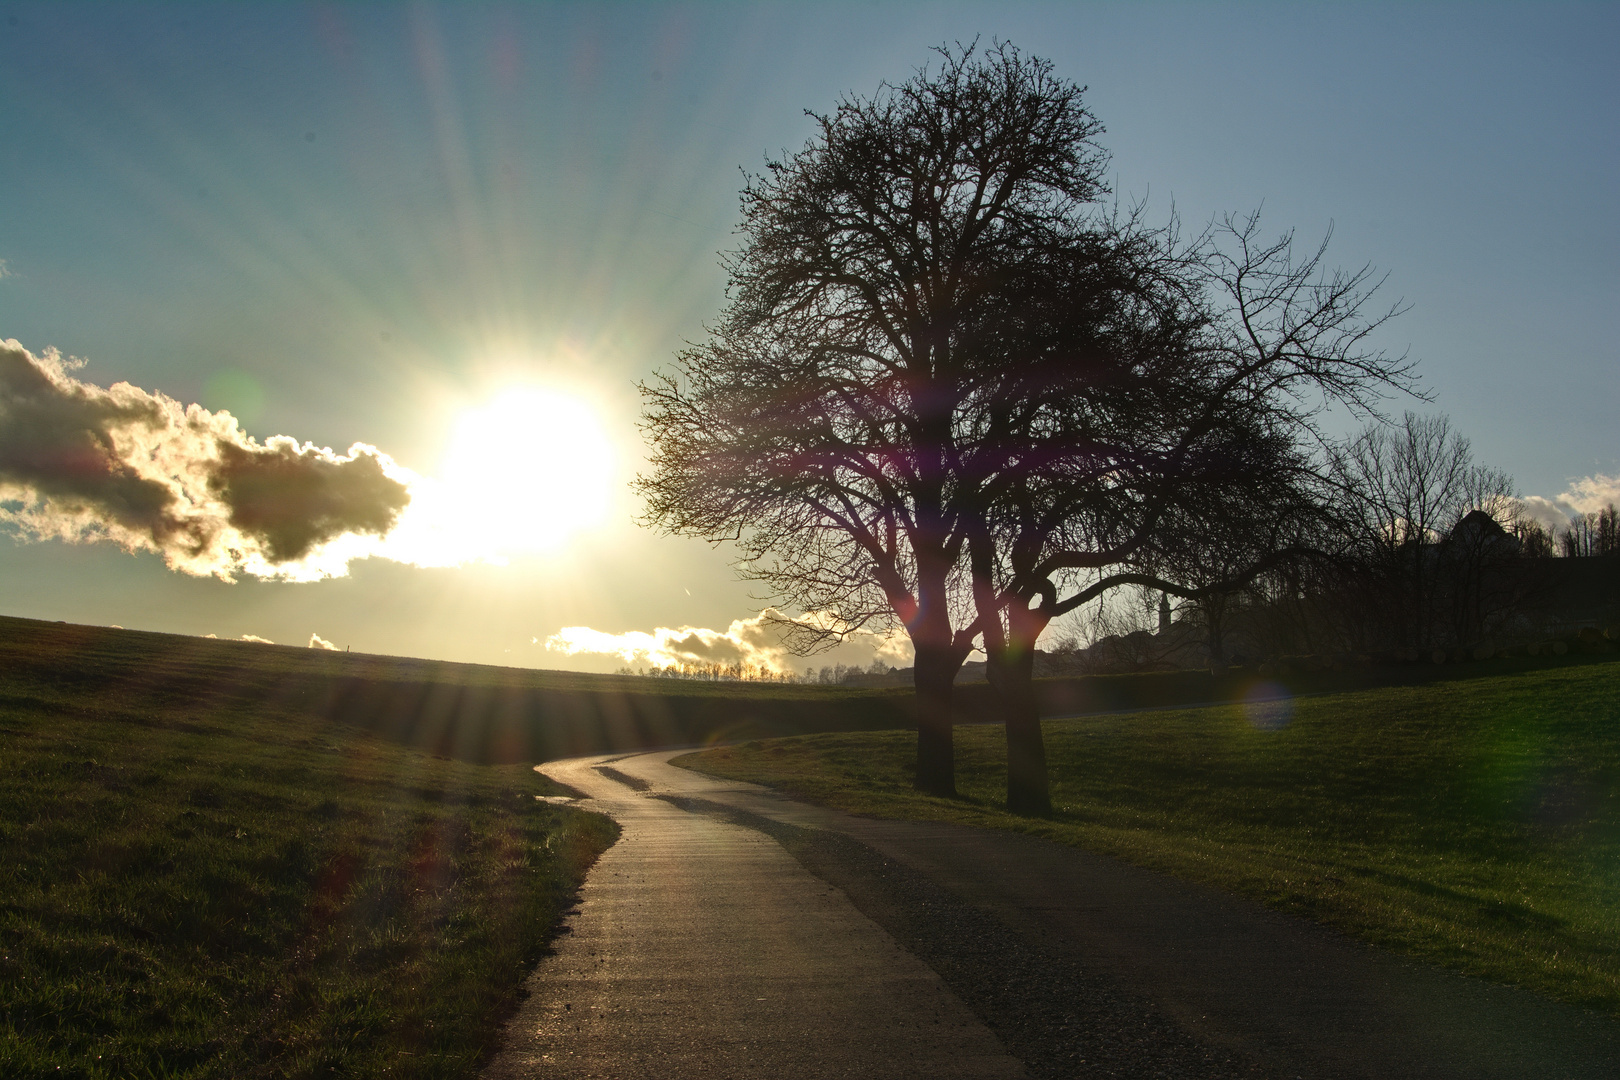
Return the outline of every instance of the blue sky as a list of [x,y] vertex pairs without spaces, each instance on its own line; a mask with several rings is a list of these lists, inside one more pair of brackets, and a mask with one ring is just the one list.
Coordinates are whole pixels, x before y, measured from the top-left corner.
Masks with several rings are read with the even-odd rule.
[[731,246],[741,173],[810,134],[804,112],[905,76],[940,42],[1001,37],[1054,61],[1106,126],[1118,193],[1194,223],[1263,205],[1266,224],[1313,242],[1331,227],[1333,262],[1388,271],[1387,293],[1412,305],[1379,342],[1415,357],[1434,404],[1472,438],[1478,458],[1512,473],[1524,493],[1555,497],[1581,478],[1620,475],[1616,419],[1620,364],[1610,327],[1620,290],[1618,6],[1539,4],[629,4],[395,5],[0,3],[0,261],[0,338],[88,360],[74,377],[104,387],[119,381],[234,414],[254,437],[283,434],[338,450],[370,443],[418,474],[436,474],[463,415],[514,383],[559,388],[588,403],[614,446],[613,501],[604,519],[558,550],[513,555],[506,564],[424,568],[366,559],[345,578],[307,583],[189,577],[110,545],[0,540],[0,613],[302,643],[313,633],[356,649],[539,666],[616,667],[611,656],[562,656],[533,643],[574,624],[612,633],[689,625],[723,630],[761,606],[729,572],[727,552],[638,530],[626,482],[638,464],[634,383],[670,359],[723,302],[716,253]]

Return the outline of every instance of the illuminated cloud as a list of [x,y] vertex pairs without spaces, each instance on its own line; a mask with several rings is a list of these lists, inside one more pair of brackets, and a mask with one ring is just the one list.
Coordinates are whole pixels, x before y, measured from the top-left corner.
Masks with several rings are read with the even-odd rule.
[[373,446],[356,443],[343,455],[281,434],[261,442],[239,429],[237,418],[119,382],[106,389],[74,376],[84,362],[64,358],[52,348],[36,356],[14,340],[0,340],[0,524],[22,539],[114,543],[130,551],[154,551],[175,571],[231,581],[241,574],[298,582],[343,576],[356,559],[380,558],[420,567],[451,567],[473,562],[503,563],[514,552],[549,550],[602,516],[610,486],[607,441],[580,404],[540,392],[512,391],[462,420],[445,479],[418,475]]
[[257,635],[249,634],[242,634],[240,640],[254,643],[271,644],[276,644],[271,639],[265,638]]
[[341,651],[339,646],[323,638],[317,633],[312,633],[308,645],[309,648],[331,651]]
[[[794,654],[785,641],[792,629],[788,617],[772,608],[753,618],[733,621],[725,631],[687,626],[612,634],[584,626],[565,627],[544,640],[545,649],[569,656],[588,654],[616,657],[630,665],[686,669],[741,666],[773,674],[790,674],[817,663],[852,662],[865,666],[877,657],[896,667],[911,664],[911,646],[904,633],[877,634],[858,630],[833,649],[810,658]],[[831,625],[831,620],[822,614],[800,616],[799,624],[820,626]]]
[[234,417],[119,383],[105,389],[72,376],[78,365],[51,349],[37,357],[11,339],[0,343],[0,519],[26,538],[75,542],[110,541],[128,550],[157,552],[173,570],[231,580],[241,571],[262,577],[307,580],[343,573],[354,549],[333,551],[334,541],[382,536],[391,529],[410,500],[410,475],[373,447],[357,443],[344,455],[281,435],[261,443],[240,431]]
[[1571,517],[1576,514],[1595,513],[1610,505],[1620,505],[1620,476],[1594,475],[1574,480],[1565,492],[1555,497],[1529,496],[1522,500],[1525,514],[1551,532],[1567,528]]

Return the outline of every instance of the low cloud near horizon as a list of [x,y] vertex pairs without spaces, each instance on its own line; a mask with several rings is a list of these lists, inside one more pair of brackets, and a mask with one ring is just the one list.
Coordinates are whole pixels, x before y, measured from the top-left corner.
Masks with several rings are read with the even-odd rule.
[[236,417],[120,382],[104,388],[74,375],[84,364],[50,349],[35,355],[15,340],[0,340],[0,525],[22,540],[117,544],[128,552],[155,552],[172,571],[233,581],[241,574],[290,582],[345,576],[352,560],[376,557],[419,567],[449,567],[477,561],[504,562],[500,543],[479,526],[477,498],[402,466],[376,446],[356,442],[344,454],[281,434],[261,442],[240,429]]
[[0,342],[0,520],[27,539],[115,543],[130,551],[155,551],[172,570],[230,580],[243,571],[260,577],[306,580],[341,573],[346,564],[327,557],[331,543],[345,537],[381,537],[394,526],[410,500],[409,475],[374,447],[356,443],[345,455],[279,434],[262,443],[238,429],[236,418],[119,382],[105,389],[71,375],[81,365],[50,349],[37,357],[13,339]]
[[[878,657],[891,666],[902,667],[912,664],[912,649],[908,638],[899,631],[883,634],[857,630],[834,648],[808,656],[796,655],[786,644],[788,617],[774,609],[767,609],[755,618],[734,620],[725,631],[688,626],[613,634],[583,626],[565,627],[544,640],[544,649],[570,656],[585,654],[615,657],[632,666],[674,667],[685,668],[742,665],[775,674],[793,674],[805,668],[841,663],[865,667]],[[815,621],[814,615],[801,618]]]
[[1552,533],[1568,528],[1572,515],[1595,513],[1611,505],[1620,505],[1620,476],[1595,474],[1573,481],[1565,492],[1555,497],[1527,496],[1521,500],[1525,514]]

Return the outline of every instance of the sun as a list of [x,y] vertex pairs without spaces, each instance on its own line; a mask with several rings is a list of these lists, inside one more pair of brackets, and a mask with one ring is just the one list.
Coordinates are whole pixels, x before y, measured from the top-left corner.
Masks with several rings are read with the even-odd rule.
[[504,390],[486,404],[461,414],[438,472],[459,530],[476,533],[481,545],[506,554],[552,551],[604,520],[611,500],[614,465],[613,448],[595,411],[588,403],[570,395],[539,387],[521,386]]

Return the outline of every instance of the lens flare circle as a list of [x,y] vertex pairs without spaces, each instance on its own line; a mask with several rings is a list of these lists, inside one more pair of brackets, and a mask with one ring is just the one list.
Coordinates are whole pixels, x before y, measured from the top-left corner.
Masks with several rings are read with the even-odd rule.
[[439,472],[459,528],[476,532],[480,542],[506,554],[554,551],[576,534],[602,523],[609,507],[614,460],[612,446],[595,411],[586,402],[561,392],[536,387],[512,387],[486,404],[466,411],[457,422]]
[[1245,718],[1253,727],[1263,731],[1279,731],[1288,726],[1293,717],[1294,707],[1293,697],[1285,687],[1273,682],[1258,682],[1249,688],[1243,697],[1242,707]]

